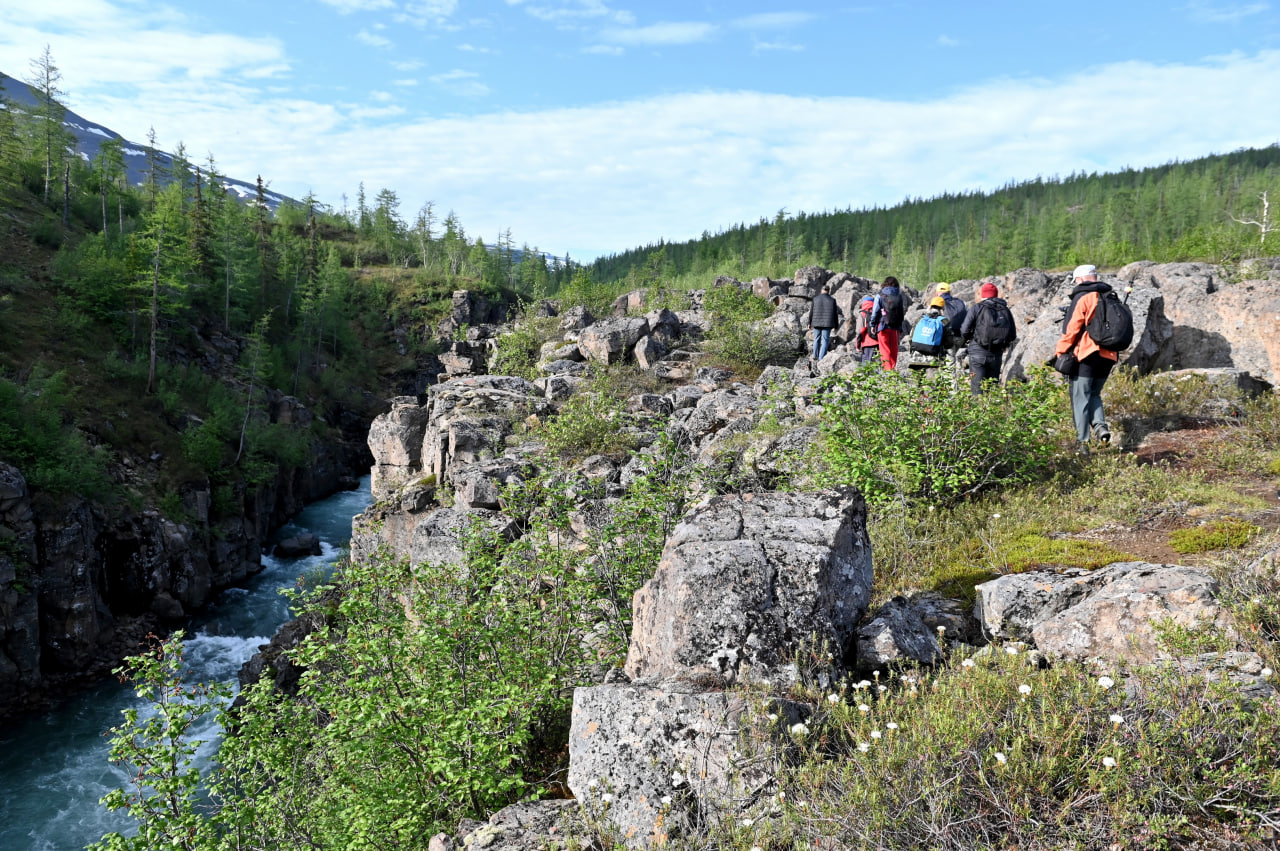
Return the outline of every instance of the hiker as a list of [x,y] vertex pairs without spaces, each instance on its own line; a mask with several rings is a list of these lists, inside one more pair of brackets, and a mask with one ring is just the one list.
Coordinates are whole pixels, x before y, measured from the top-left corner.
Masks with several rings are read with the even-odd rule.
[[967,312],[967,305],[963,300],[951,294],[951,286],[946,283],[939,283],[936,288],[937,296],[942,298],[944,302],[944,312],[950,328],[957,330],[962,326]]
[[993,282],[985,282],[980,289],[980,301],[967,311],[961,330],[961,336],[967,345],[971,392],[976,396],[983,392],[983,382],[993,379],[999,381],[1004,351],[1016,341],[1016,329],[1013,317],[1004,299],[999,297],[998,287]]
[[945,314],[945,300],[941,297],[934,297],[930,302],[925,313],[916,323],[913,329],[909,345],[910,355],[907,365],[909,370],[927,375],[929,370],[940,368],[946,365],[956,336],[951,327],[949,318]]
[[813,300],[810,312],[809,327],[813,334],[813,360],[818,361],[823,359],[828,351],[832,331],[841,324],[842,312],[830,293],[830,286],[824,284],[820,292]]
[[870,317],[874,304],[874,296],[866,295],[862,299],[856,312],[855,323],[855,341],[859,364],[873,364],[877,362],[879,357],[879,343],[873,328],[870,324]]
[[870,319],[870,323],[878,340],[881,363],[886,371],[896,370],[906,305],[905,296],[901,293],[899,281],[893,276],[886,276],[883,282],[879,293],[875,298]]
[[[1090,437],[1104,444],[1111,442],[1111,431],[1104,417],[1101,391],[1112,369],[1118,360],[1118,351],[1104,348],[1092,337],[1090,324],[1099,309],[1100,300],[1114,290],[1111,286],[1098,280],[1096,266],[1084,263],[1073,271],[1074,288],[1071,293],[1071,305],[1066,311],[1063,322],[1063,332],[1055,347],[1054,358],[1070,353],[1077,362],[1058,365],[1067,377],[1079,450],[1087,454]],[[1132,338],[1131,314],[1128,337]]]
[[962,367],[964,347],[960,332],[967,314],[967,304],[961,299],[951,294],[951,284],[939,283],[936,288],[937,295],[944,300],[944,313],[948,320],[948,325],[950,332],[949,338],[948,357],[951,366],[957,373],[968,371]]

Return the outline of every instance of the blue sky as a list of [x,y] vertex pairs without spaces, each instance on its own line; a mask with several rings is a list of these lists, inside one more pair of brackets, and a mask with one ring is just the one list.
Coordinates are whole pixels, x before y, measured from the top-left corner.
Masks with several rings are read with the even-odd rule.
[[274,190],[299,197],[309,191],[336,208],[353,203],[361,180],[370,198],[383,186],[396,190],[408,221],[425,201],[458,214],[469,234],[491,240],[508,227],[516,241],[582,260],[662,239],[683,239],[776,213],[865,207],[1055,174],[1137,167],[1280,141],[1280,13],[1264,0],[1182,0],[1178,2],[815,2],[566,0],[0,0],[0,71],[22,78],[47,43],[62,72],[71,108],[138,141],[154,126],[160,145],[172,150],[180,140],[197,161],[212,153],[223,172],[248,180],[260,172]]

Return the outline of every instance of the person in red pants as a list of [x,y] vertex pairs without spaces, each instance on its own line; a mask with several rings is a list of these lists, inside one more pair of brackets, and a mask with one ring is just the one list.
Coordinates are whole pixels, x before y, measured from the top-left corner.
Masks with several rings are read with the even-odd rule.
[[870,321],[871,327],[875,329],[879,345],[881,362],[885,370],[892,371],[896,370],[899,349],[905,314],[906,300],[901,292],[899,281],[894,276],[886,276],[873,305]]

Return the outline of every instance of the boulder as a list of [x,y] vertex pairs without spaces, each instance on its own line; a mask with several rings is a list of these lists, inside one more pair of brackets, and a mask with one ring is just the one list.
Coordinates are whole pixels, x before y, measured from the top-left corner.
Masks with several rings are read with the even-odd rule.
[[489,849],[493,851],[542,851],[546,849],[564,847],[566,840],[561,827],[562,821],[577,809],[577,802],[570,800],[544,800],[520,802],[507,807],[492,815],[487,822],[470,826],[455,839],[442,834],[432,837],[427,851],[456,851],[460,848],[475,849]]
[[667,539],[657,572],[633,597],[634,623],[625,671],[632,677],[670,677],[708,669],[730,683],[743,680],[791,683],[798,677],[795,658],[803,646],[826,645],[836,660],[842,659],[869,601],[872,573],[865,503],[855,489],[839,489],[805,493],[758,493],[712,497],[693,508]]
[[857,628],[856,667],[865,671],[911,663],[929,665],[939,663],[943,656],[937,633],[924,622],[919,611],[906,598],[899,596],[882,605],[870,618]]
[[1040,571],[1004,576],[978,586],[975,615],[986,634],[999,638],[1031,638],[1040,651],[1061,658],[1084,660],[1094,658],[1142,663],[1171,658],[1175,655],[1160,639],[1161,630],[1171,626],[1193,629],[1211,627],[1234,639],[1236,635],[1230,615],[1216,600],[1217,582],[1203,570],[1177,565],[1158,565],[1140,562],[1122,562],[1092,572],[1072,571],[1065,575]]
[[822,286],[830,280],[834,273],[830,270],[815,265],[801,268],[795,273],[791,290],[793,294],[804,297],[811,298],[819,292]]
[[588,360],[608,364],[620,362],[649,331],[648,321],[642,317],[621,317],[614,319],[595,323],[582,331],[578,341],[579,348]]
[[651,370],[667,352],[666,346],[654,335],[646,335],[636,343],[633,350],[634,358],[638,366],[644,370]]
[[317,556],[321,554],[321,541],[315,534],[308,532],[301,532],[281,540],[273,548],[273,555],[278,557],[295,558],[310,556]]
[[[748,698],[738,693],[705,690],[687,683],[617,684],[575,689],[569,743],[569,786],[580,804],[612,825],[629,848],[662,847],[675,837],[693,835],[710,819],[732,817],[768,791],[778,768],[778,754],[753,755],[748,759],[743,747],[743,733],[752,722]],[[804,722],[806,707],[787,701],[776,701],[764,709],[778,717],[775,729],[783,730]]]

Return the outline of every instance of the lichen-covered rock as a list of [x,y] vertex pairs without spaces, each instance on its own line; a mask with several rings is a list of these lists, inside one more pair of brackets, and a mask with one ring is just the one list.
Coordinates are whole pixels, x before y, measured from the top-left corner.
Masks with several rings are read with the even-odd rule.
[[578,340],[579,348],[588,360],[605,364],[617,363],[623,360],[634,348],[641,338],[649,333],[649,323],[644,317],[621,317],[595,323],[582,331]]
[[544,851],[566,847],[566,838],[560,824],[567,814],[578,806],[577,802],[569,800],[523,801],[507,807],[492,815],[487,822],[471,827],[456,840],[443,834],[432,838],[428,851],[456,851],[460,849],[486,849],[490,851]]
[[[612,824],[629,848],[659,847],[674,837],[694,834],[707,820],[736,814],[771,786],[777,767],[777,753],[751,756],[744,747],[743,730],[750,722],[748,700],[738,693],[705,690],[687,683],[672,683],[606,685],[575,689],[569,745],[569,785],[580,803]],[[765,711],[776,713],[781,730],[802,723],[806,714],[804,706],[779,700]]]
[[1038,572],[1007,576],[979,585],[975,613],[987,634],[999,637],[1024,637],[1029,634],[1038,649],[1051,656],[1080,660],[1096,658],[1142,663],[1175,657],[1177,648],[1162,640],[1161,632],[1173,628],[1192,630],[1211,628],[1230,639],[1237,636],[1229,613],[1216,601],[1217,582],[1205,572],[1185,566],[1126,562],[1113,564],[1091,573],[1079,572],[1069,576]]
[[651,370],[667,352],[666,345],[656,336],[651,334],[643,337],[636,343],[633,349],[634,358],[638,366],[644,370]]
[[937,634],[922,619],[919,611],[905,598],[898,596],[883,604],[872,616],[857,628],[856,667],[863,670],[880,669],[890,665],[899,666],[910,663],[933,665],[942,660],[942,653]]
[[670,677],[696,670],[712,670],[729,682],[747,680],[786,683],[796,679],[795,657],[804,645],[825,645],[836,660],[842,659],[868,603],[872,576],[865,503],[854,489],[806,493],[765,493],[712,497],[691,510],[668,538],[655,576],[636,592],[633,603],[634,622],[626,670],[631,677]]

